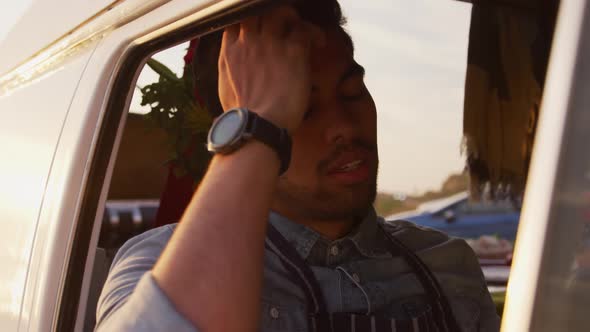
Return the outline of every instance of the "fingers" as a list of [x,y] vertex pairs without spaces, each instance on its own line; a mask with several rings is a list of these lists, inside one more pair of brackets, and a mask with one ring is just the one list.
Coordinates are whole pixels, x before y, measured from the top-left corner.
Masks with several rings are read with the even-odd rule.
[[281,6],[269,12],[261,17],[261,34],[265,36],[270,36],[274,38],[286,38],[292,29],[293,25],[297,24],[300,20],[299,15],[293,7],[289,6]]
[[257,17],[251,17],[247,18],[240,23],[240,39],[245,40],[247,39],[248,35],[255,35],[259,34],[260,30],[260,17],[256,16]]
[[260,17],[250,17],[239,23],[234,24],[226,27],[223,34],[222,43],[221,48],[223,49],[229,45],[233,43],[240,38],[243,40],[249,35],[254,34],[258,34],[260,30]]
[[237,40],[240,32],[240,25],[238,24],[233,24],[235,25],[228,26],[225,28],[222,39],[221,49],[224,50],[227,46],[227,45],[231,44]]
[[[226,39],[229,41],[234,41],[236,36],[241,40],[247,40],[248,36],[261,34],[264,37],[275,39],[290,39],[293,41],[303,41],[306,34],[314,46],[322,46],[325,42],[325,33],[318,27],[301,19],[294,7],[287,5],[283,5],[261,16],[247,18],[239,24],[231,27],[231,35]],[[230,29],[229,26],[226,31]]]

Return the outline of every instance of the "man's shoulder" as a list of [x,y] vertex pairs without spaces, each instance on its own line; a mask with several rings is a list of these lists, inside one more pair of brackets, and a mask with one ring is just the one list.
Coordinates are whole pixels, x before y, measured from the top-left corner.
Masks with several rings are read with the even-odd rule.
[[415,250],[419,250],[433,246],[437,246],[444,243],[458,239],[449,236],[443,232],[435,229],[423,226],[404,220],[389,220],[389,221],[382,219],[381,223],[384,227],[385,231],[399,240],[411,249]]
[[473,250],[464,239],[452,237],[438,230],[418,225],[408,221],[402,220],[382,221],[386,231],[400,241],[406,246],[421,257],[428,265],[435,269],[451,270],[456,269],[464,271],[470,271],[479,275],[481,271],[479,263]]
[[491,331],[499,328],[499,319],[496,314],[495,307],[489,294],[486,283],[477,258],[474,252],[465,240],[449,236],[443,232],[430,228],[421,226],[404,220],[386,221],[382,220],[385,230],[416,253],[435,275],[447,296],[456,317],[465,330],[475,330],[477,325]]
[[401,232],[405,231],[412,232],[424,232],[433,235],[440,235],[444,236],[448,238],[446,234],[438,230],[424,226],[413,223],[413,222],[401,219],[391,220],[386,220],[383,218],[379,218],[382,225],[388,230],[392,232]]
[[176,224],[171,224],[152,229],[138,235],[129,239],[119,248],[111,265],[109,273],[103,287],[97,306],[97,318],[99,323],[107,318],[117,308],[123,305],[131,295],[141,279],[147,272],[151,270],[170,239]]

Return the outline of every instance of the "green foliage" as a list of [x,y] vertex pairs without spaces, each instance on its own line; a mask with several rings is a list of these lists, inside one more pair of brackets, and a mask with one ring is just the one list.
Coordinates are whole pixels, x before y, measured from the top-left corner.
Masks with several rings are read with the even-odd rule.
[[190,64],[186,65],[183,76],[179,77],[163,64],[154,59],[149,59],[146,64],[159,75],[159,80],[140,89],[142,96],[141,105],[147,105],[152,109],[145,116],[152,124],[166,131],[171,150],[171,161],[175,167],[174,171],[177,176],[182,176],[189,173],[197,183],[205,172],[210,156],[205,148],[208,131],[212,121],[206,109],[195,101],[194,92],[194,82]]

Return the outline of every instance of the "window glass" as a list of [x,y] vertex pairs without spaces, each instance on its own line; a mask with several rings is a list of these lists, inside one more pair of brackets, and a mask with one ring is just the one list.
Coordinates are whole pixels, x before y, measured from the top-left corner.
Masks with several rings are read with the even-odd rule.
[[[148,113],[150,109],[149,105],[141,105],[142,97],[141,88],[158,81],[160,76],[153,69],[148,66],[144,66],[137,81],[129,111],[131,113],[144,114]],[[182,74],[184,65],[184,61],[183,59],[186,54],[189,43],[185,42],[174,47],[163,50],[154,55],[152,58],[162,63],[178,76]]]
[[[378,129],[380,168],[378,183],[379,191],[404,198],[422,196],[426,193],[438,191],[445,181],[461,182],[452,175],[461,174],[464,167],[464,159],[461,154],[463,94],[467,59],[467,49],[471,4],[453,1],[375,1],[369,6],[362,2],[351,0],[343,0],[341,4],[348,21],[347,26],[355,45],[355,57],[366,69],[366,83],[376,103],[378,115]],[[466,183],[457,183],[458,187],[466,188]],[[454,194],[458,188],[452,188]]]
[[[209,126],[209,117],[192,117],[190,125],[176,117],[178,111],[196,107],[194,103],[193,73],[187,65],[191,63],[188,53],[189,41],[159,52],[152,56],[141,70],[136,85],[132,90],[133,95],[119,147],[111,180],[100,232],[86,314],[84,331],[94,330],[97,303],[102,285],[108,273],[109,267],[118,249],[130,238],[158,226],[157,221],[166,220],[160,224],[177,222],[193,191],[195,181],[183,171],[185,162],[195,169],[202,169],[209,159],[203,154],[195,155],[194,160],[180,157],[182,152],[186,152],[203,142],[202,131]],[[161,212],[162,202],[166,202],[168,214]],[[187,146],[186,142],[196,142],[195,146]],[[198,130],[194,127],[201,128],[201,136]]]
[[[190,89],[184,86],[185,57],[190,44],[186,42],[161,51],[151,57],[141,71],[134,90],[110,186],[99,247],[115,249],[129,238],[155,226],[160,200],[165,190],[172,173],[177,173],[170,161],[177,158],[175,139],[169,133],[179,131],[173,128],[177,123],[170,119],[181,103],[176,100]],[[161,111],[162,118],[155,118],[156,110]],[[192,184],[189,180],[186,190],[190,190]]]
[[[366,68],[366,83],[377,105],[380,167],[378,182],[379,195],[375,205],[379,214],[394,219],[399,217],[418,221],[427,226],[434,226],[457,236],[467,237],[496,234],[492,228],[483,229],[479,232],[462,233],[447,229],[451,224],[436,222],[444,214],[436,212],[453,207],[456,213],[453,229],[464,221],[459,217],[482,214],[502,214],[515,211],[514,206],[507,200],[495,203],[490,201],[473,203],[468,200],[469,175],[465,173],[466,157],[462,150],[466,72],[468,60],[468,47],[472,5],[466,2],[421,0],[417,1],[376,1],[371,7],[354,0],[342,0],[341,4],[348,21],[347,27],[354,40],[356,60]],[[517,215],[512,218],[515,233],[518,219]],[[478,224],[474,223],[470,227],[477,228]]]
[[[433,219],[439,217],[438,211],[448,206],[467,205],[468,174],[464,173],[465,157],[461,152],[464,91],[471,10],[471,4],[457,1],[419,0],[373,1],[370,5],[354,0],[341,0],[340,4],[347,19],[346,29],[352,37],[355,49],[355,58],[366,70],[365,82],[376,103],[378,116],[379,166],[377,212],[386,217],[397,213],[415,210],[430,214]],[[150,115],[158,102],[167,107],[160,97],[154,98],[154,92],[171,96],[180,91],[171,85],[162,84],[162,67],[181,81],[185,73],[189,41],[156,53],[142,69],[135,87],[111,185],[105,220],[110,226],[103,228],[102,245],[116,246],[131,235],[154,225],[160,200],[166,192],[171,173],[182,173],[182,167],[175,167],[167,161],[178,159],[183,153],[175,137],[171,139],[162,119],[156,125]],[[116,225],[129,224],[125,232],[110,232]],[[180,185],[186,193],[191,191],[185,178]],[[459,222],[460,213],[446,217]],[[133,226],[133,220],[142,220],[142,226]],[[438,222],[445,226],[453,223]]]
[[[518,81],[515,77],[498,75],[506,69],[495,66],[501,62],[502,47],[511,47],[525,53],[529,50],[518,34],[499,45],[500,51],[484,58],[476,54],[488,46],[486,42],[470,43],[470,31],[482,27],[472,25],[475,17],[485,24],[484,18],[494,16],[501,20],[513,13],[503,11],[485,12],[464,1],[442,0],[374,0],[369,3],[356,0],[340,0],[347,22],[346,28],[353,40],[356,60],[366,69],[365,82],[376,103],[378,118],[379,165],[378,194],[374,205],[378,213],[389,220],[404,219],[426,227],[432,227],[452,236],[466,238],[483,264],[494,265],[483,269],[500,311],[520,215],[520,196],[510,196],[510,185],[492,190],[482,190],[483,200],[473,203],[469,197],[469,189],[486,187],[465,170],[470,151],[464,135],[465,128],[473,125],[473,115],[465,111],[473,101],[467,94],[466,87],[491,82],[510,112],[518,96],[506,82]],[[201,108],[198,117],[177,122],[175,115],[180,107],[200,107],[202,101],[193,84],[195,74],[187,42],[155,54],[141,72],[134,93],[114,172],[100,245],[115,248],[129,237],[164,221],[169,222],[178,220],[199,179],[190,174],[202,175],[210,156],[205,152],[194,154],[195,149],[202,149],[211,119]],[[525,139],[507,140],[500,148],[519,146],[523,152],[532,146],[535,118],[531,130],[527,131]],[[543,64],[531,63],[523,77],[541,81],[537,67],[544,69]],[[524,93],[540,100],[541,84],[530,83]],[[504,120],[492,116],[483,120],[486,126],[490,123],[505,125]],[[506,165],[526,165],[519,155]],[[470,67],[475,60],[475,67],[481,66],[489,77]],[[525,110],[538,115],[536,105]],[[505,19],[518,28],[518,22]],[[535,40],[535,33],[524,37]],[[486,132],[483,126],[475,132]]]

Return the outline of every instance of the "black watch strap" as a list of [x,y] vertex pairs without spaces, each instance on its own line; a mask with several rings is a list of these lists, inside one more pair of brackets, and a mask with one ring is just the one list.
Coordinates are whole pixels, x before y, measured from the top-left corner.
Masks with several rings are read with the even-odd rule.
[[278,153],[281,164],[279,174],[283,174],[288,168],[290,163],[292,143],[290,136],[286,129],[277,126],[253,112],[248,110],[248,121],[246,127],[246,132],[250,134],[254,138],[273,148]]

